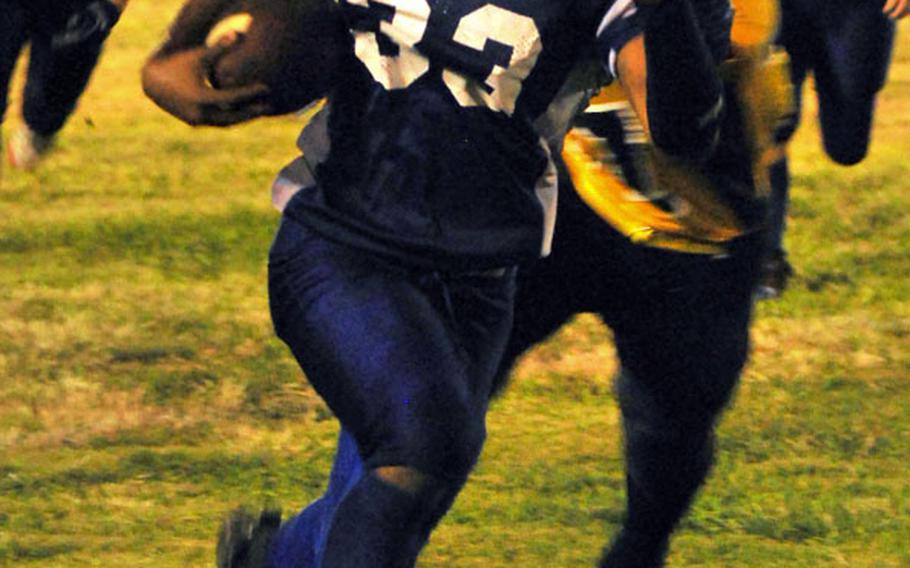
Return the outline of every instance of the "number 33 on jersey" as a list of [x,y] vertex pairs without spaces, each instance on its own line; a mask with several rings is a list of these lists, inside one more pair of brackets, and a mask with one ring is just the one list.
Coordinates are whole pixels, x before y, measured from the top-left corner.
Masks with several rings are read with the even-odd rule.
[[542,138],[558,138],[559,126],[575,113],[554,111],[566,100],[582,99],[585,91],[574,81],[576,65],[588,69],[598,26],[614,0],[337,0],[344,22],[352,34],[355,57],[349,58],[321,122],[326,134],[315,128],[301,137],[311,150],[306,166],[317,178],[310,191],[299,191],[284,211],[336,241],[419,265],[448,270],[499,268],[537,257],[549,249],[555,199],[555,171]]
[[[546,21],[548,14],[544,3],[532,1],[408,0],[339,0],[344,7],[354,34],[356,56],[367,68],[374,79],[388,90],[406,89],[439,67],[444,85],[462,107],[484,107],[512,115],[524,83],[533,70],[543,49],[542,33],[534,16]],[[558,0],[547,0],[555,4],[567,4]]]

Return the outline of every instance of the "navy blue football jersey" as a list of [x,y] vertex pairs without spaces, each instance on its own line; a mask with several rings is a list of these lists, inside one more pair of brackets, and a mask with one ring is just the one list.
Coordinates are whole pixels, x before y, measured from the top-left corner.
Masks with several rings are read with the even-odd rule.
[[[598,46],[609,69],[615,76],[615,67],[616,57],[621,48],[633,38],[643,33],[643,24],[634,0],[616,0],[612,4],[608,16],[602,20],[598,33]],[[705,42],[715,61],[719,63],[727,57],[730,49],[730,35],[733,22],[734,10],[730,0],[692,0],[691,4],[696,17]]]
[[595,53],[594,36],[613,0],[342,0],[338,1],[353,36],[354,56],[314,128],[328,140],[329,146],[306,150],[306,162],[290,166],[275,187],[302,185],[286,205],[285,213],[333,240],[440,269],[480,269],[506,265],[547,253],[551,229],[556,175],[539,125],[564,89],[571,71]]

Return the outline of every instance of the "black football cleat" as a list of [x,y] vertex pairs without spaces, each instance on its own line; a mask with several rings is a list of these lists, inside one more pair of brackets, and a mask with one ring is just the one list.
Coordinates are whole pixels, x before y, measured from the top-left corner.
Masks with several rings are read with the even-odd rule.
[[787,287],[790,280],[794,273],[792,266],[787,259],[785,253],[779,252],[770,255],[762,261],[759,278],[755,288],[754,295],[757,300],[767,300],[779,298],[783,294]]
[[642,534],[628,529],[622,529],[606,550],[598,564],[598,568],[663,568],[668,551],[668,541],[666,536],[654,536]]

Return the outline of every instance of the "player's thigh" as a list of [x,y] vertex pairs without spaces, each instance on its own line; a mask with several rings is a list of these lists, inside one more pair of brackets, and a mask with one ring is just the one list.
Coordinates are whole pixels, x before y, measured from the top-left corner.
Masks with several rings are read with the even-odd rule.
[[491,396],[497,395],[505,389],[517,361],[529,350],[549,337],[575,314],[568,298],[559,295],[559,285],[562,281],[556,274],[535,263],[518,268],[512,324],[505,347],[497,365],[490,391]]
[[557,223],[552,250],[548,257],[523,265],[518,272],[512,332],[497,378],[496,391],[500,391],[517,359],[530,349],[548,338],[576,315],[585,312],[595,312],[606,302],[617,303],[617,299],[609,293],[619,288],[621,259],[617,255],[620,248],[615,245],[626,240],[580,200],[567,178],[561,178]]
[[460,349],[470,383],[469,387],[477,396],[489,398],[512,333],[514,306],[516,290],[516,268],[510,267],[483,274],[444,274],[442,283],[425,282],[426,286],[441,285],[446,288],[445,293],[436,295],[449,303],[441,307],[440,311],[446,313]]
[[485,435],[483,423],[487,391],[477,392],[447,314],[441,312],[435,289],[367,254],[326,240],[285,219],[274,244],[270,258],[270,303],[276,332],[288,344],[309,381],[346,428],[355,436],[367,466],[410,465],[435,475],[462,474],[472,463]]
[[626,313],[614,318],[613,330],[622,368],[666,408],[678,413],[715,413],[729,400],[747,357],[752,306],[752,296],[758,268],[759,239],[750,236],[731,256],[711,257],[671,253],[643,254],[642,261],[647,263],[650,276],[643,280],[637,293],[629,296]]
[[512,331],[507,352],[511,358],[517,357],[555,332],[578,311],[574,304],[575,295],[567,281],[574,280],[575,276],[556,269],[555,259],[545,259],[521,267],[518,274]]

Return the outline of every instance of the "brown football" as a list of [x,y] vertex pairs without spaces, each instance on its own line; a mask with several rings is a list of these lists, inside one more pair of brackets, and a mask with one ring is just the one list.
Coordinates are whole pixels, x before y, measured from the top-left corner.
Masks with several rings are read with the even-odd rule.
[[297,110],[327,94],[346,56],[352,51],[351,37],[333,0],[239,0],[223,13],[209,31],[206,44],[213,45],[233,34],[243,36],[215,64],[209,78],[216,89],[262,83],[270,88],[268,97],[273,107],[272,114],[283,114]]

